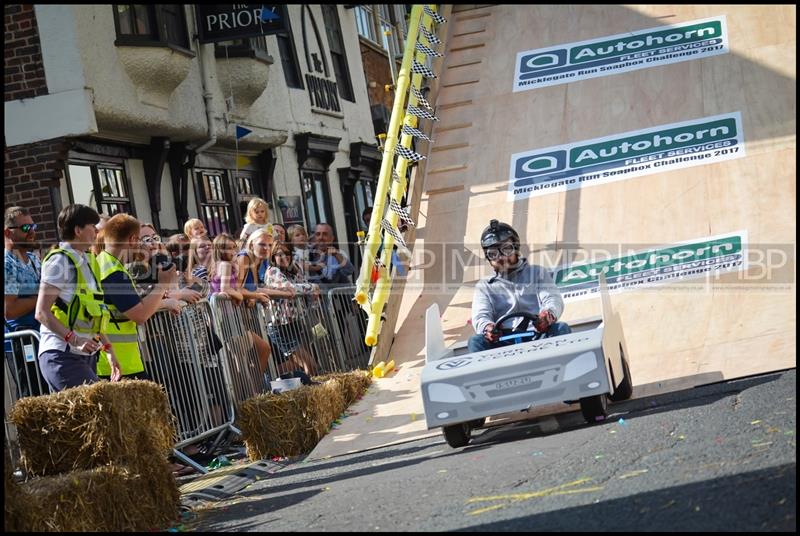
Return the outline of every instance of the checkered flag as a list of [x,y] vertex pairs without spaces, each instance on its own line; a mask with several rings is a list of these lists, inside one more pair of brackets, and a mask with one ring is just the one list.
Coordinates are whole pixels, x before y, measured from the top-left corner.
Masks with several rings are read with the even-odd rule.
[[423,93],[412,84],[410,87],[413,95],[417,98],[419,104],[431,111],[433,110],[432,106],[429,104],[422,94]]
[[432,10],[429,5],[425,5],[424,8],[424,12],[430,16],[436,23],[444,23],[448,21],[442,16]]
[[432,49],[426,46],[419,42],[418,41],[415,45],[416,50],[424,53],[428,56],[435,57],[441,57],[445,55]]
[[407,106],[407,113],[415,116],[423,118],[430,119],[434,121],[438,121],[440,119],[431,113],[424,109],[412,106]]
[[403,207],[394,199],[390,199],[390,204],[389,209],[397,214],[400,220],[407,225],[411,227],[415,227],[415,225],[409,214],[408,209]]
[[403,125],[402,129],[402,133],[421,138],[430,142],[434,142],[429,137],[419,130],[415,128],[411,127],[407,125]]
[[384,230],[387,233],[394,238],[395,243],[400,247],[406,248],[404,240],[398,229],[392,226],[390,222],[385,219],[381,219],[381,226]]
[[392,169],[392,180],[400,182],[400,177],[397,172],[393,167]]
[[421,30],[423,34],[427,39],[430,44],[441,44],[441,40],[436,35],[432,33],[427,30],[422,26],[420,26],[420,30]]
[[435,79],[438,78],[429,68],[421,64],[414,59],[412,62],[412,72],[414,73],[421,74],[426,77]]
[[395,152],[402,157],[413,162],[417,162],[428,157],[422,155],[411,150],[399,144],[397,144],[395,148]]

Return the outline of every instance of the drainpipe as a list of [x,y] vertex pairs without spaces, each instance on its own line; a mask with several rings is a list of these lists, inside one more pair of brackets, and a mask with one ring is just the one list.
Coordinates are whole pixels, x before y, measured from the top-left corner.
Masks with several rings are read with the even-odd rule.
[[215,127],[212,85],[212,65],[209,64],[215,59],[214,50],[214,44],[199,44],[198,40],[198,50],[200,58],[199,64],[203,90],[203,95],[207,117],[208,131],[208,138],[204,143],[193,150],[195,156],[212,146],[217,142],[217,136]]

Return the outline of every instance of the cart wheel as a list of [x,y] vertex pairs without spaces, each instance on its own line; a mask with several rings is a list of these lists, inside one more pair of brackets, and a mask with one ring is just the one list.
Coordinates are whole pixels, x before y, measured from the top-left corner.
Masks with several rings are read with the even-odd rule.
[[487,418],[480,418],[469,422],[469,425],[472,430],[480,428],[484,426],[486,419]]
[[609,396],[611,401],[616,402],[630,399],[632,395],[633,389],[632,380],[629,369],[628,361],[620,343],[620,354],[623,368],[624,376],[623,380],[615,390],[614,394]]
[[608,401],[607,394],[603,394],[580,399],[580,407],[584,418],[588,423],[593,424],[597,421],[599,417],[605,418],[608,413]]
[[443,427],[443,432],[446,442],[453,448],[457,448],[465,446],[470,442],[470,426],[467,422],[458,424],[446,426]]

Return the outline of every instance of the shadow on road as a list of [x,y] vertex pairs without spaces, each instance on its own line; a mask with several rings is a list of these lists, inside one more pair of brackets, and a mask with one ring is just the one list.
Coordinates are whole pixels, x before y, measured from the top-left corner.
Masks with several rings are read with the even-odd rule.
[[[470,526],[460,531],[493,533],[503,531],[644,531],[796,531],[796,464],[792,463],[756,471],[638,494],[588,505]],[[473,512],[488,505],[469,505]],[[469,516],[477,522],[477,516]]]

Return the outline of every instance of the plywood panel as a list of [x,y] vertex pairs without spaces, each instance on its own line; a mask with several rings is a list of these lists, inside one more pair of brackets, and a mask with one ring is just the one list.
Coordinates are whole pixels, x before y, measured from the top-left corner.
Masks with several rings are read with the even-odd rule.
[[[451,39],[447,46],[458,50],[444,62],[446,80],[477,82],[442,88],[438,104],[470,103],[443,110],[440,128],[468,120],[473,126],[456,134],[442,133],[447,145],[466,143],[470,146],[431,152],[428,169],[464,166],[432,177],[438,189],[464,184],[465,189],[433,195],[429,198],[425,237],[432,241],[460,240],[477,255],[476,240],[490,218],[499,217],[519,229],[534,259],[554,267],[576,255],[562,248],[637,250],[743,230],[752,242],[768,241],[794,245],[795,205],[794,33],[785,29],[771,33],[770,26],[792,27],[794,9],[751,6],[638,6],[635,10],[618,6],[497,6],[485,9],[492,15],[479,18],[483,31]],[[514,153],[736,111],[741,111],[748,156],[740,159],[682,169],[509,203],[505,195],[510,157]],[[511,91],[515,52],[725,14],[732,52],[722,55],[516,93]],[[631,318],[629,349],[638,356],[710,352],[717,345],[770,336],[759,328],[743,327],[729,316],[735,302],[769,317],[771,328],[785,333],[794,322],[792,290],[766,295],[644,291],[618,294],[623,320]],[[465,47],[485,42],[479,77],[472,65],[456,76],[447,66]],[[469,315],[468,308],[443,309],[444,325],[463,326]],[[569,304],[567,315],[572,318],[594,313],[591,301]],[[464,267],[464,289],[470,290],[477,275],[486,273],[485,266]],[[737,360],[728,358],[725,377],[736,375]],[[785,365],[794,365],[793,351],[778,359]],[[640,364],[638,368],[658,370],[658,363]],[[439,274],[444,260],[429,269]],[[426,299],[424,293],[416,299],[415,309]],[[493,35],[495,39],[478,41],[482,34]],[[674,374],[682,371],[679,356]],[[459,27],[452,32],[470,33]]]
[[[767,278],[754,258],[747,271],[675,284],[612,294],[625,331],[636,396],[796,366],[795,259],[796,230],[796,6],[668,5],[613,6],[542,5],[517,6],[499,5],[452,14],[442,73],[444,83],[436,102],[440,122],[433,128],[435,147],[464,144],[469,146],[431,151],[426,166],[415,257],[419,259],[399,308],[400,314],[391,355],[404,372],[404,412],[421,412],[421,400],[408,378],[417,378],[424,353],[423,315],[430,303],[439,303],[447,343],[467,338],[474,283],[490,271],[476,244],[489,219],[498,218],[518,228],[531,260],[552,268],[588,252],[597,260],[612,255],[739,231],[746,231],[752,256],[783,253],[787,262]],[[510,202],[506,194],[511,154],[733,112],[741,112],[746,157]],[[693,20],[725,15],[731,51],[726,54],[514,93],[512,89],[516,53]],[[434,249],[444,241],[474,255],[469,262],[454,267],[448,259],[427,259],[417,248]],[[569,321],[599,313],[598,299],[567,303],[564,319]]]

